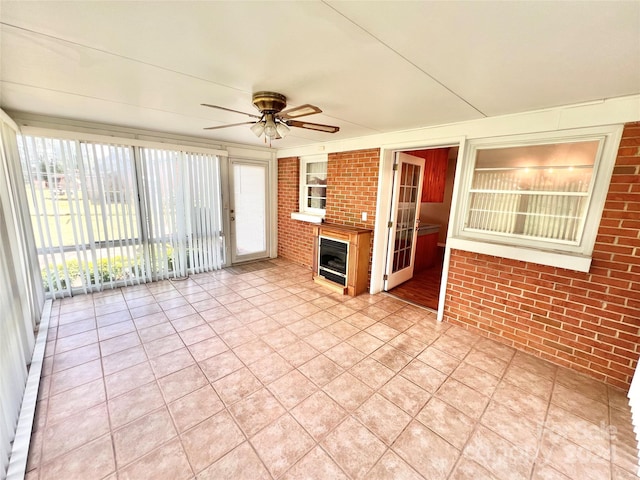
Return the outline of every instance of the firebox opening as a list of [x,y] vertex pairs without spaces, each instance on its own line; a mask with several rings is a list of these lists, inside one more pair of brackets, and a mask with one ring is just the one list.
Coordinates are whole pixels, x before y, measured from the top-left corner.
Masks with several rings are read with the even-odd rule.
[[346,287],[347,275],[348,243],[338,240],[326,238],[321,236],[319,239],[318,268],[319,275],[331,281]]

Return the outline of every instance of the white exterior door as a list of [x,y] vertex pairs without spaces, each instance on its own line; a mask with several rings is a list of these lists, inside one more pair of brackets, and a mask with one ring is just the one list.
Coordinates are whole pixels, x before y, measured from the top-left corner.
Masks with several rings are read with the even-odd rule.
[[230,220],[231,234],[231,256],[232,263],[269,257],[269,207],[268,203],[269,175],[269,164],[265,161],[232,160],[230,176],[231,184]]
[[385,290],[389,290],[413,277],[415,249],[420,210],[420,202],[423,178],[424,159],[397,152],[395,160],[391,215],[389,223],[389,245],[387,257],[385,279]]

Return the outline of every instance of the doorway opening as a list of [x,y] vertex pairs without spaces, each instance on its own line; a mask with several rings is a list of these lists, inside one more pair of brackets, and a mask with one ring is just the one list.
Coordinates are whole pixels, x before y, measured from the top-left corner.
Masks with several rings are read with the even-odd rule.
[[[424,160],[424,165],[415,232],[412,274],[404,281],[396,285],[385,283],[385,291],[392,295],[415,304],[438,311],[440,292],[450,214],[455,172],[459,146],[449,146],[448,147],[417,149],[401,152],[406,155]],[[393,245],[390,241],[388,249],[394,249]],[[394,196],[392,202],[397,201]],[[391,211],[395,208],[392,204]]]

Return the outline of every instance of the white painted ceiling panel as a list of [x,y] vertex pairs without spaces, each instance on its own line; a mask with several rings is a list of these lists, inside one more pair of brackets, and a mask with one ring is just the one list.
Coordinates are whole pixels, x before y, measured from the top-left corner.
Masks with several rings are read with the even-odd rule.
[[636,93],[640,85],[640,1],[593,2],[575,1],[551,2],[407,2],[397,9],[394,2],[375,3],[380,9],[372,9],[368,2],[331,2],[332,6],[424,71],[428,73],[489,116],[525,111]]
[[222,141],[263,145],[245,126],[204,132],[203,127],[250,120],[242,115],[200,107],[199,103],[209,103],[255,114],[250,95],[256,90],[272,90],[287,95],[289,106],[311,103],[320,107],[324,113],[304,118],[311,122],[339,125],[340,133],[328,134],[293,128],[288,137],[275,141],[273,147],[288,147],[441,124],[553,106],[640,93],[640,2],[229,2],[130,2],[20,2],[0,0],[0,107],[8,109],[211,138]]

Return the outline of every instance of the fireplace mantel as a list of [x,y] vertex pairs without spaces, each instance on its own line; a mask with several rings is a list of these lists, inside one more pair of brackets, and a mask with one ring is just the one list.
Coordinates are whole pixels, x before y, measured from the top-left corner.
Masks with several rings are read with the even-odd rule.
[[[370,251],[371,230],[362,228],[331,224],[322,224],[313,227],[314,242],[313,263],[313,278],[315,282],[340,293],[355,296],[366,291],[368,284],[368,274]],[[320,236],[348,243],[347,268],[346,286],[330,281],[319,274],[319,240]]]

